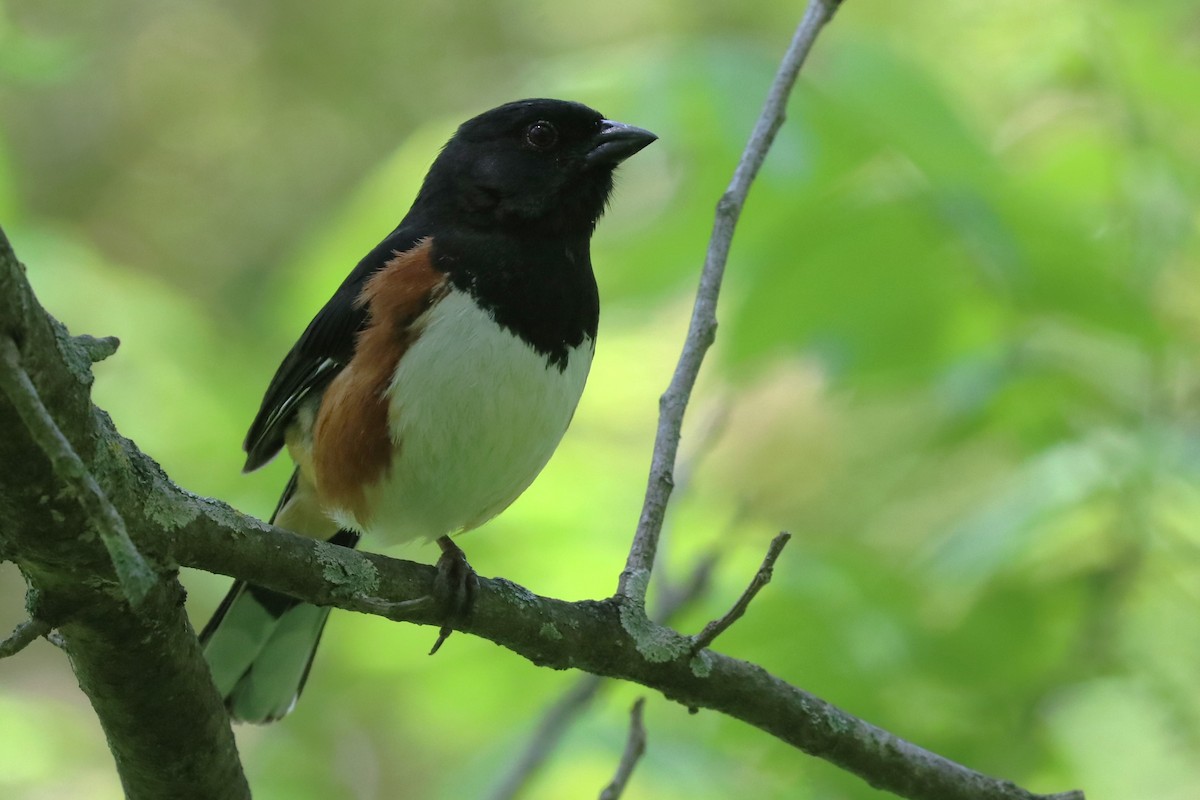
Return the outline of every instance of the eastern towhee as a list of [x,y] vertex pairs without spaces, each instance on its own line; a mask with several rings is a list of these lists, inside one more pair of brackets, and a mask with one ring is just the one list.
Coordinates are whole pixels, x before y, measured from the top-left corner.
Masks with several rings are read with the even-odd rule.
[[[296,467],[272,517],[274,525],[352,548],[363,533],[382,543],[433,538],[455,551],[447,536],[479,526],[514,502],[546,464],[573,417],[593,356],[600,305],[590,259],[590,238],[611,194],[615,166],[657,139],[648,131],[613,121],[579,103],[535,98],[503,105],[463,123],[433,163],[411,209],[396,229],[362,259],[304,331],[278,368],[245,441],[246,472],[263,466],[285,446]],[[292,710],[305,681],[329,611],[272,591],[237,582],[201,634],[206,659],[233,718],[251,722],[274,721]]]

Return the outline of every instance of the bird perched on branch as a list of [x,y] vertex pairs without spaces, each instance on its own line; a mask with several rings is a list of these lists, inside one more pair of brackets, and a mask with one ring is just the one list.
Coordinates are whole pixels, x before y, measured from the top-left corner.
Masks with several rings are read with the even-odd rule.
[[[245,441],[246,472],[259,468],[285,447],[296,467],[272,518],[274,525],[352,548],[363,533],[384,544],[416,539],[438,540],[444,575],[470,573],[450,535],[477,527],[510,505],[542,470],[565,432],[583,390],[594,351],[600,305],[590,259],[590,238],[611,194],[615,166],[657,139],[649,131],[612,121],[579,103],[533,98],[500,106],[463,123],[432,164],[413,205],[398,227],[361,260],[305,330],[277,369]],[[329,611],[263,588],[237,582],[201,634],[206,659],[233,719],[260,723],[279,719],[292,709],[306,680]],[[460,586],[449,591],[449,616],[469,602]]]

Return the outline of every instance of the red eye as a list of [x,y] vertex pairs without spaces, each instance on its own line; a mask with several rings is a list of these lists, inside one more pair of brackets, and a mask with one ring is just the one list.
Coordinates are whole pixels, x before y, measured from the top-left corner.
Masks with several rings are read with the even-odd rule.
[[552,124],[546,121],[539,121],[532,124],[526,131],[526,140],[530,146],[538,150],[548,150],[558,142],[558,132]]

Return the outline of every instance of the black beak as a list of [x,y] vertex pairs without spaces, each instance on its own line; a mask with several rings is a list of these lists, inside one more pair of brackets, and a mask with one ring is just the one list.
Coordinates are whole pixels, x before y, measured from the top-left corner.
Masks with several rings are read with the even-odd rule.
[[606,119],[601,121],[601,128],[592,141],[592,146],[586,157],[586,163],[590,166],[607,166],[614,167],[650,144],[658,138],[655,134],[641,128]]

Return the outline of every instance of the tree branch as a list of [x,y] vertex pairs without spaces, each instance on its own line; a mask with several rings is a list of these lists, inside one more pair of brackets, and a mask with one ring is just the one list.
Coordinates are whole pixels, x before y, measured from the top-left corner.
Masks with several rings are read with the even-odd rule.
[[12,656],[20,652],[36,639],[49,633],[51,629],[49,625],[42,621],[32,619],[20,623],[9,637],[0,642],[0,659]]
[[66,651],[80,685],[91,701],[109,742],[126,796],[135,800],[202,797],[249,798],[229,723],[183,609],[184,592],[171,569],[158,577],[143,563],[151,581],[136,611],[132,610],[105,542],[89,530],[117,519],[140,536],[141,552],[153,557],[157,524],[147,524],[147,511],[156,508],[155,488],[137,480],[153,463],[116,433],[106,415],[94,408],[89,397],[91,360],[103,350],[72,339],[38,304],[4,234],[0,229],[0,337],[20,344],[20,374],[5,370],[10,380],[0,398],[0,549],[19,566],[29,585],[27,605],[31,618],[58,630],[55,639]]
[[[574,668],[647,686],[690,708],[708,708],[742,720],[808,753],[822,758],[866,779],[871,785],[916,800],[1032,800],[1043,797],[1004,781],[985,776],[903,740],[773,676],[760,667],[707,649],[693,658],[690,639],[658,625],[636,638],[625,629],[618,600],[568,602],[540,596],[506,580],[480,578],[472,617],[455,629],[493,641],[538,665],[556,669]],[[185,496],[176,500],[197,515],[165,535],[171,540],[176,558],[184,565],[232,575],[311,602],[421,624],[440,625],[433,610],[406,602],[432,592],[434,567],[318,543],[244,517],[214,501]],[[658,646],[647,652],[643,646],[646,636]]]
[[714,223],[683,349],[669,385],[660,400],[660,412],[645,499],[626,565],[620,576],[617,594],[643,609],[666,509],[673,487],[673,475],[684,416],[705,355],[714,340],[717,326],[716,306],[735,228],[751,186],[785,117],[786,103],[800,70],[820,31],[832,18],[842,0],[810,0],[806,10],[768,92],[766,101],[729,184],[717,205]]
[[156,579],[153,572],[128,536],[124,521],[100,488],[51,417],[21,363],[21,354],[12,338],[0,334],[0,386],[18,413],[26,429],[43,451],[61,482],[84,508],[107,549],[126,597],[134,607],[138,606],[150,591]]

